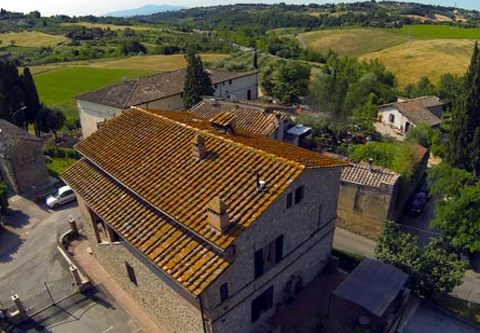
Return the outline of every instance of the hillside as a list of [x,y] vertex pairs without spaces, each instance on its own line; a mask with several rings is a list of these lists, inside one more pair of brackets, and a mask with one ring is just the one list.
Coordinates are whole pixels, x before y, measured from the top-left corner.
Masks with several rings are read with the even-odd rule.
[[129,9],[110,12],[105,14],[104,16],[117,17],[130,17],[142,15],[150,15],[162,12],[175,11],[187,8],[186,7],[170,5],[146,5],[141,7]]

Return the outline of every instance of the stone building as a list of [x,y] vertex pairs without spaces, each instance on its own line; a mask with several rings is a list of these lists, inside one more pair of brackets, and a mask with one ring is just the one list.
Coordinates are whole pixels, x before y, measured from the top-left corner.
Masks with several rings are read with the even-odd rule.
[[225,117],[225,115],[230,115],[231,119],[239,130],[258,135],[266,136],[276,140],[284,141],[298,146],[304,138],[313,132],[310,127],[295,124],[290,116],[294,112],[295,108],[282,106],[274,104],[264,104],[242,100],[232,100],[212,98],[206,98],[188,111],[196,116],[207,120],[216,117]]
[[[179,70],[160,73],[150,76],[131,80],[77,96],[77,104],[83,137],[87,137],[97,130],[105,121],[134,106],[150,109],[177,110],[183,109],[183,91],[186,74],[185,68]],[[214,96],[219,97],[252,100],[258,98],[258,75],[257,71],[241,73],[208,70],[215,91]]]
[[371,239],[377,239],[383,231],[386,219],[394,220],[397,216],[396,208],[397,200],[400,184],[400,175],[390,170],[364,162],[356,164],[352,163],[347,167],[343,169],[341,176],[341,184],[338,205],[338,225],[344,228]]
[[36,189],[40,190],[43,186],[48,186],[49,182],[49,176],[45,161],[43,154],[43,144],[42,140],[31,135],[22,129],[4,120],[0,119],[0,175],[10,189],[17,194],[31,193]]
[[242,132],[226,121],[213,123],[196,118],[191,112],[155,111],[133,108],[111,120],[75,148],[85,157],[67,170],[63,177],[77,194],[93,254],[105,268],[154,320],[168,332],[261,332],[270,330],[265,320],[273,314],[277,306],[293,295],[298,288],[312,280],[323,268],[330,254],[335,225],[340,173],[344,162],[265,137]]
[[[411,291],[406,287],[409,276],[393,266],[376,260],[364,259],[346,279],[332,293],[329,315],[329,332],[356,332],[389,333],[397,332],[398,322],[401,318]],[[403,317],[407,317],[406,313]]]
[[414,99],[400,99],[398,102],[379,106],[378,109],[378,122],[385,126],[376,126],[379,131],[383,134],[389,134],[394,136],[403,135],[412,127],[415,127],[421,124],[425,124],[432,127],[436,127],[440,125],[445,104],[436,96],[427,96]]

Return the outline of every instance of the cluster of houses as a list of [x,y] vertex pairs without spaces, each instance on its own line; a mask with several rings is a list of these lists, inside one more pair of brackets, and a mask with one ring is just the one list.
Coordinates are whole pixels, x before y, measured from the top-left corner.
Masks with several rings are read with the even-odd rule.
[[[101,264],[156,322],[170,332],[267,332],[272,330],[267,321],[278,308],[322,272],[330,260],[335,225],[339,225],[375,239],[382,233],[384,220],[398,218],[404,204],[398,199],[400,174],[365,162],[354,164],[338,156],[321,154],[298,147],[312,129],[294,122],[294,109],[273,104],[255,102],[258,96],[258,74],[209,71],[216,91],[188,111],[181,111],[184,71],[180,70],[124,82],[79,96],[77,100],[84,140],[74,147],[83,157],[63,174],[61,178],[76,192],[92,253]],[[385,333],[395,324],[408,296],[408,277],[393,267],[373,260],[366,260],[332,293],[331,308],[333,332],[341,332],[343,325]],[[0,121],[0,168],[2,177],[15,192],[21,193],[44,182],[47,177],[40,141],[10,124]],[[379,128],[400,135],[420,123],[438,127],[442,103],[433,96],[421,99],[401,101],[379,107]],[[428,158],[428,150],[419,148],[417,175],[422,176]]]

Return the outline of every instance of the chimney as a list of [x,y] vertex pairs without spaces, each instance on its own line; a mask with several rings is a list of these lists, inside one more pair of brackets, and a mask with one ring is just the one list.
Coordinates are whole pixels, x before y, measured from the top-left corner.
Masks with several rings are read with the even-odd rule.
[[208,152],[205,146],[205,141],[204,137],[199,134],[196,134],[193,140],[192,155],[195,159],[202,160],[206,158]]
[[369,158],[368,160],[369,166],[369,171],[372,172],[374,171],[373,166],[373,160],[374,162],[373,158]]
[[267,190],[267,185],[266,181],[260,179],[260,175],[258,171],[255,176],[256,176],[256,191],[257,193],[261,193]]
[[277,127],[276,131],[275,138],[280,141],[283,141],[285,132],[285,119],[282,119],[282,115],[280,112],[274,111],[275,119],[275,123]]
[[230,225],[229,217],[227,213],[227,206],[220,198],[216,197],[217,198],[212,199],[207,206],[208,224],[218,231],[223,233],[227,230]]

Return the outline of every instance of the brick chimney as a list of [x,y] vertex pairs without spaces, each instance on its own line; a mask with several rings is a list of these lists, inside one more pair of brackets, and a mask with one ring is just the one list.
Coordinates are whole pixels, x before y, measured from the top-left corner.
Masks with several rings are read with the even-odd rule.
[[227,230],[230,225],[229,217],[227,213],[227,206],[220,198],[216,197],[216,198],[212,199],[207,206],[208,221],[209,225],[218,231],[223,233]]
[[199,134],[196,134],[193,140],[192,155],[195,159],[197,159],[202,160],[206,158],[208,152],[205,146],[205,140],[203,136]]

